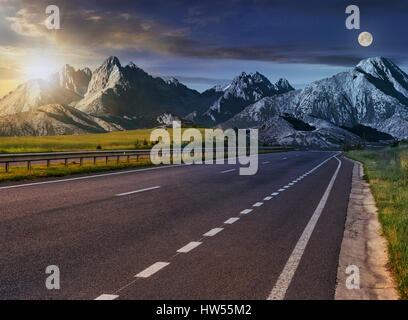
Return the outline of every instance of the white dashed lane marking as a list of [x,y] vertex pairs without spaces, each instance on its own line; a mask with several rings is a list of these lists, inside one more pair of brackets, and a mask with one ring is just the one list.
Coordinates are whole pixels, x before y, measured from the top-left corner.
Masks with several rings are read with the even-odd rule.
[[221,171],[222,174],[232,172],[236,170],[237,169],[228,169],[230,170]]
[[253,203],[253,207],[259,207],[263,205],[263,202],[258,202],[254,204]]
[[263,199],[264,200],[268,201],[272,199],[272,197],[270,196],[268,196]]
[[117,295],[107,294],[103,294],[94,299],[95,300],[114,300],[120,296]]
[[242,211],[241,210],[240,214],[247,214],[253,211],[253,209],[246,209]]
[[139,193],[152,190],[160,188],[160,186],[153,186],[155,187],[144,188],[146,189],[141,189],[137,190],[124,193],[118,194],[115,196],[123,196]]
[[204,236],[211,237],[217,234],[223,230],[223,228],[214,228],[212,229],[203,235]]
[[277,191],[282,192],[286,190],[282,188]]
[[197,247],[203,243],[201,242],[193,242],[195,241],[188,243],[187,245],[177,250],[177,252],[182,253],[187,253]]
[[275,196],[279,194],[278,192],[275,192],[270,195]]
[[168,265],[170,264],[167,262],[157,262],[152,265],[139,273],[136,275],[135,276],[135,277],[140,278],[147,278],[159,271]]
[[223,223],[225,224],[232,224],[238,220],[240,219],[238,218],[230,218]]

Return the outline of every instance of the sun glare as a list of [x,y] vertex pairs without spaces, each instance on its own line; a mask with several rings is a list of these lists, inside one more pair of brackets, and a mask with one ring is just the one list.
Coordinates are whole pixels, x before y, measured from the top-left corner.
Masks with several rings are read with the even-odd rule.
[[24,73],[26,80],[37,79],[46,79],[56,72],[58,72],[62,65],[60,62],[52,57],[46,56],[38,56],[32,58],[28,60],[24,67]]

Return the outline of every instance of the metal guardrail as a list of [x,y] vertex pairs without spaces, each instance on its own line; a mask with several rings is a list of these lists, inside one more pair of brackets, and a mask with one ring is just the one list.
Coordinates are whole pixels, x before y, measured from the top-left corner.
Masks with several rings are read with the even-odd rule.
[[[134,150],[119,150],[97,151],[80,151],[58,152],[30,153],[4,154],[0,154],[0,163],[5,163],[5,171],[9,173],[10,163],[23,162],[27,162],[27,170],[31,169],[31,165],[33,161],[47,161],[47,167],[50,167],[52,160],[63,160],[67,168],[69,160],[75,159],[79,159],[81,167],[83,164],[83,159],[92,159],[95,166],[98,158],[105,158],[106,164],[107,164],[110,158],[115,157],[118,165],[122,157],[126,157],[129,164],[131,157],[136,157],[136,161],[142,156],[150,156],[151,149],[136,149]],[[287,150],[292,148],[282,147],[259,147],[257,151],[278,150]],[[214,149],[203,148],[203,151],[216,151],[219,149],[213,148]],[[173,152],[173,149],[163,149],[163,151]],[[229,148],[223,148],[224,152]]]

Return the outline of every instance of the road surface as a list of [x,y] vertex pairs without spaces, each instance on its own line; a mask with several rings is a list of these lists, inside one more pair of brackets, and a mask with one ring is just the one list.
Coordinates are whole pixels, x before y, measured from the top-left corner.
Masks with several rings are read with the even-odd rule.
[[[297,152],[264,154],[259,156],[259,170],[255,176],[239,176],[238,165],[195,165],[137,169],[90,175],[4,184],[0,185],[0,264],[0,299],[262,299],[333,299],[339,255],[351,185],[352,164],[335,152]],[[44,284],[48,276],[45,272],[48,265],[58,266],[60,273],[60,290],[48,290]]]

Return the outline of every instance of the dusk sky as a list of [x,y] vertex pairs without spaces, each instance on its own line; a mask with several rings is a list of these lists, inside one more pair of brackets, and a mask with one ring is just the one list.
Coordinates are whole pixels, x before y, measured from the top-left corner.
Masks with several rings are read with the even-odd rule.
[[[159,76],[174,76],[187,85],[200,91],[218,84],[224,84],[243,71],[250,72],[259,71],[273,81],[281,77],[287,78],[297,89],[311,82],[345,70],[367,57],[378,56],[388,57],[405,69],[408,65],[408,41],[405,33],[408,28],[408,0],[366,0],[362,1],[318,0],[297,1],[291,0],[220,0],[200,1],[168,0],[135,0],[131,1],[81,0],[0,0],[0,97],[30,78],[43,77],[55,72],[67,62],[77,68],[88,66],[93,70],[109,56],[116,55],[124,65],[131,61],[151,74]],[[346,7],[351,4],[359,5],[361,13],[361,30],[349,30],[345,28]],[[46,18],[45,9],[50,3],[60,7],[61,30],[48,30],[44,24]],[[356,39],[361,31],[371,32],[375,40],[370,47],[361,47]]]

